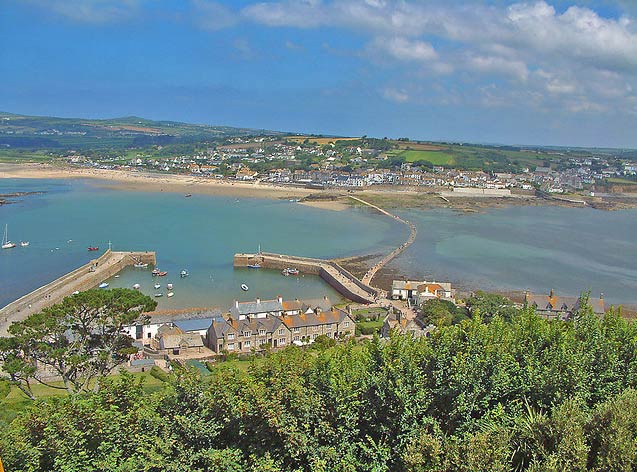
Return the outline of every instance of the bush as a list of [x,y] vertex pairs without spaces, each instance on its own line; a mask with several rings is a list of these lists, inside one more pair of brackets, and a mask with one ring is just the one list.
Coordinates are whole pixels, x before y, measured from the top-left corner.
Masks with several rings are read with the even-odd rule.
[[357,323],[356,328],[356,335],[371,335],[380,333],[381,329],[383,325],[383,321],[369,321],[365,322],[361,322]]
[[8,381],[4,380],[5,379],[0,379],[0,400],[4,399],[10,393],[11,387]]
[[150,371],[150,375],[159,380],[163,382],[167,381],[169,377],[167,373],[157,366],[153,366]]

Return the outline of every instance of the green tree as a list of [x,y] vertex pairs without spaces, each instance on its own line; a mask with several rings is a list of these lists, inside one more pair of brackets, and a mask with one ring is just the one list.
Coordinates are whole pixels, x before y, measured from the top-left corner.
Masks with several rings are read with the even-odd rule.
[[518,310],[515,307],[512,301],[508,298],[500,295],[488,293],[483,291],[477,291],[465,302],[470,314],[480,313],[481,317],[487,322],[496,316],[500,316],[506,320],[511,320]]
[[[103,290],[94,289],[65,298],[62,302],[30,316],[22,321],[13,323],[8,329],[11,337],[0,342],[1,354],[6,363],[2,367],[26,394],[33,398],[30,379],[55,388],[65,389],[71,395],[91,389],[98,391],[100,384],[100,378],[107,375],[127,359],[128,355],[136,351],[132,346],[132,339],[122,331],[124,326],[146,321],[143,312],[155,309],[157,302],[136,290],[124,289]],[[57,387],[46,381],[46,371],[51,372],[62,378],[65,387]]]

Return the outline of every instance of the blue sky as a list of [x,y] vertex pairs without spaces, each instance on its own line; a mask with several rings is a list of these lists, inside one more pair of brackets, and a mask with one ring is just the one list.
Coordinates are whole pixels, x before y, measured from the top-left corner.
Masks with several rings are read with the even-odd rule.
[[637,147],[637,1],[581,1],[343,0],[288,0],[271,2],[187,0],[4,0],[0,15],[0,110],[28,114],[100,118],[131,115],[160,119],[316,133],[398,137],[492,143]]

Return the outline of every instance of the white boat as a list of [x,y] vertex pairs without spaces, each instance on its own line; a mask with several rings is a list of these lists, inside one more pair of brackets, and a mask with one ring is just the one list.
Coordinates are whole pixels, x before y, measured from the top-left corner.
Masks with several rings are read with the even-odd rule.
[[80,291],[75,290],[77,291],[72,292],[72,295],[76,295],[80,293]]
[[20,244],[21,247],[27,247],[29,246],[29,242],[27,241],[21,241]]
[[174,293],[172,292],[168,292],[167,295],[167,297],[173,297],[174,295]]
[[188,277],[189,275],[188,271],[184,269],[180,273],[180,277],[185,278],[183,277]]
[[157,283],[155,284],[154,285],[154,289],[156,289],[156,290],[161,288],[161,284]]
[[139,283],[135,283],[134,285],[133,283],[133,288],[137,290],[138,290],[142,287],[141,286]]
[[167,285],[167,289],[170,290],[174,289],[173,288],[173,284],[172,283],[168,283]]
[[159,293],[155,293],[154,296],[157,297],[162,297],[163,295],[162,293],[158,292]]
[[261,267],[261,265],[257,263],[253,264],[248,264],[247,267],[253,269],[260,269]]
[[249,289],[249,287],[245,284],[241,284],[241,289],[245,291],[248,291]]
[[100,284],[99,284],[98,288],[103,289],[107,288],[109,285],[108,283],[104,282]]
[[8,239],[8,226],[9,225],[5,224],[5,229],[2,241],[1,249],[8,249],[16,247],[16,244],[12,242]]
[[148,267],[148,263],[144,263],[138,262],[139,263],[135,263],[134,266],[136,268],[146,268]]

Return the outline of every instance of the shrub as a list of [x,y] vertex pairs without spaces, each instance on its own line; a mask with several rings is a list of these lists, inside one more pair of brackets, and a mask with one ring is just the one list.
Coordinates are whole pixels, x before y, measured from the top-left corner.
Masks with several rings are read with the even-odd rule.
[[150,375],[159,380],[163,382],[167,381],[169,377],[167,373],[157,366],[153,366],[150,371]]

